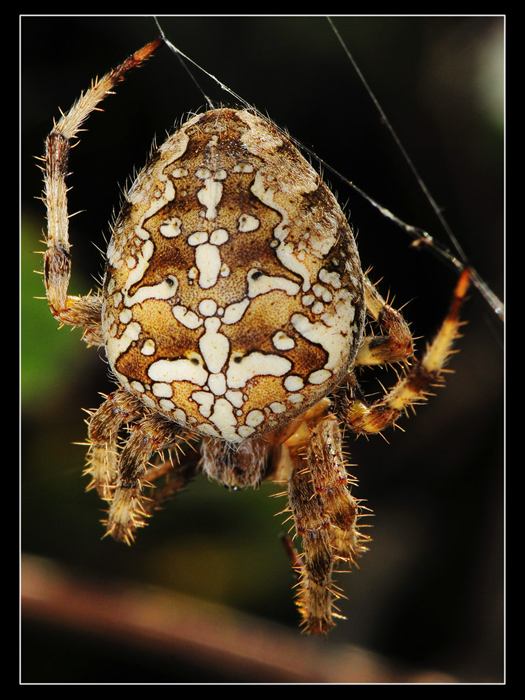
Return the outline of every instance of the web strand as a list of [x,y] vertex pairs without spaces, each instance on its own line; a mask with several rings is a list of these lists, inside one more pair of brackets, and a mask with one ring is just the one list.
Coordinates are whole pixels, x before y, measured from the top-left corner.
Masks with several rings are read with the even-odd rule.
[[[493,312],[500,320],[504,321],[504,304],[492,290],[470,263],[465,253],[401,141],[377,98],[369,85],[330,16],[327,21],[342,47],[347,58],[353,67],[379,113],[381,121],[386,127],[414,176],[418,185],[424,194],[440,224],[452,245],[452,250],[422,228],[406,223],[381,204],[341,173],[332,167],[313,151],[293,138],[289,133],[285,135],[303,151],[309,154],[317,163],[347,184],[363,199],[412,238],[412,245],[417,248],[426,248],[454,269],[459,274],[466,269],[470,270],[472,283]],[[192,80],[204,97],[210,109],[216,106],[200,84],[188,63],[209,78],[222,90],[233,97],[235,101],[258,114],[258,110],[218,78],[185,54],[167,38],[158,20],[155,16],[155,21],[164,43],[177,57]]]
[[429,233],[419,228],[405,223],[351,182],[347,181],[349,185],[373,206],[379,209],[381,213],[406,231],[414,240],[413,245],[427,247],[449,262],[461,273],[466,267],[470,270],[472,283],[478,290],[493,311],[500,319],[504,321],[504,305],[469,262],[457,239],[405,148],[371,88],[365,78],[336,27],[331,17],[327,17],[328,22],[343,49],[347,58],[353,67],[379,113],[382,122],[386,127],[428,201],[457,254],[456,256],[445,246],[432,237]]

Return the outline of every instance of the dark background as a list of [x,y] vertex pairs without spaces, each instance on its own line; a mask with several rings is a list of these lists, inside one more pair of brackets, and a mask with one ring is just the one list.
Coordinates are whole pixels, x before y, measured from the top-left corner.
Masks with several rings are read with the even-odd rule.
[[[21,19],[21,106],[22,128],[22,553],[71,576],[90,591],[134,584],[219,603],[234,612],[253,614],[253,636],[259,623],[271,623],[276,646],[283,636],[297,646],[298,653],[339,656],[355,646],[381,655],[397,667],[411,669],[412,679],[430,668],[461,682],[499,682],[503,677],[503,342],[500,322],[474,290],[463,314],[468,323],[451,364],[455,371],[427,406],[384,439],[349,441],[360,495],[374,511],[371,551],[361,561],[359,572],[338,576],[348,599],[341,603],[348,622],[341,622],[322,646],[298,634],[291,587],[294,583],[279,540],[284,502],[270,498],[271,484],[257,491],[229,493],[200,476],[141,533],[132,549],[101,537],[101,507],[93,493],[84,494],[85,408],[98,407],[99,393],[112,391],[97,350],[83,347],[79,331],[58,331],[44,301],[42,280],[32,272],[42,264],[33,251],[43,250],[41,231],[46,223],[36,157],[59,109],[66,110],[95,77],[158,35],[153,19],[147,17],[25,17]],[[472,264],[500,297],[503,293],[503,19],[498,17],[342,17],[334,21]],[[424,228],[447,245],[449,242],[324,18],[288,17],[167,17],[160,20],[169,40],[318,154],[325,161],[405,221]],[[73,246],[72,294],[85,294],[103,269],[98,248],[104,248],[113,209],[133,168],[143,166],[155,133],[159,142],[187,112],[201,108],[205,101],[174,56],[164,46],[91,116],[81,143],[71,154],[70,212],[82,211],[70,221]],[[203,648],[150,646],[132,636],[88,629],[75,616],[59,615],[62,601],[57,592],[51,611],[25,604],[22,629],[22,680],[28,682],[266,682],[276,680],[272,667],[245,671],[242,662],[214,665]],[[334,175],[326,173],[357,230],[363,267],[373,266],[372,279],[383,279],[380,291],[390,290],[404,310],[421,350],[445,315],[456,277],[454,271],[426,251],[414,251],[409,239]],[[375,376],[387,384],[393,380],[384,370],[367,373],[369,393],[376,391]],[[207,80],[205,92],[218,101],[235,102]]]

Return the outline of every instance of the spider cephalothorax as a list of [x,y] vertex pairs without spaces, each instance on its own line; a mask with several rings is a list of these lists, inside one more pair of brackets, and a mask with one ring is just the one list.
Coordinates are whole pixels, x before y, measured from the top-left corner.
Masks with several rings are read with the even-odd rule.
[[[107,533],[129,543],[154,507],[181,488],[197,468],[229,487],[255,486],[267,478],[286,483],[290,513],[303,550],[295,562],[300,578],[298,605],[308,632],[327,632],[337,615],[331,574],[339,559],[352,563],[364,549],[367,538],[357,528],[361,508],[351,491],[355,479],[347,474],[342,445],[342,425],[355,433],[376,433],[393,424],[406,407],[422,399],[430,385],[437,383],[459,326],[458,313],[468,285],[468,272],[461,276],[449,314],[422,360],[413,362],[390,392],[369,407],[360,396],[354,372],[355,366],[407,361],[412,355],[412,338],[401,315],[385,303],[362,271],[351,228],[331,191],[285,135],[269,121],[248,110],[216,109],[192,117],[157,149],[128,192],[111,234],[102,289],[94,296],[67,296],[70,269],[68,225],[65,181],[70,144],[85,119],[128,70],[144,61],[159,45],[159,39],[139,51],[91,87],[53,129],[46,143],[44,196],[48,211],[48,242],[44,268],[47,296],[52,312],[60,322],[82,327],[88,343],[103,346],[118,387],[89,418],[89,472],[91,484],[108,503]],[[198,445],[200,460],[165,460],[149,463],[151,456],[190,444]],[[384,335],[364,335],[366,313],[380,325]],[[143,497],[149,483],[167,474],[166,485]]]

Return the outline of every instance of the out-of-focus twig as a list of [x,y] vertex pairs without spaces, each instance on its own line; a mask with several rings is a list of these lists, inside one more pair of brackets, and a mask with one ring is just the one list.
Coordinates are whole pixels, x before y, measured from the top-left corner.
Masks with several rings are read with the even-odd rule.
[[230,675],[232,682],[249,677],[255,683],[445,683],[455,681],[445,674],[430,672],[413,674],[403,671],[370,652],[346,645],[337,645],[323,639],[302,636],[279,625],[266,622],[218,605],[144,585],[130,585],[120,582],[99,586],[84,582],[57,563],[24,554],[21,573],[22,614],[26,618],[112,639],[125,645],[158,650],[201,665],[209,671],[220,670],[222,677]]

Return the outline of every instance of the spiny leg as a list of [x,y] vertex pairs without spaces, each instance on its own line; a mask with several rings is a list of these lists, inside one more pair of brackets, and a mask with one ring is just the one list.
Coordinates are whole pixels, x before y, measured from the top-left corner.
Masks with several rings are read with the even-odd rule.
[[408,325],[401,313],[386,302],[366,275],[364,281],[365,301],[368,315],[378,323],[384,335],[372,335],[364,338],[355,361],[355,365],[373,365],[406,361],[413,353],[413,339]]
[[334,604],[337,597],[332,578],[335,562],[340,559],[352,562],[365,550],[363,543],[367,538],[358,532],[359,504],[350,492],[350,485],[355,482],[346,472],[338,421],[332,414],[308,420],[308,415],[293,435],[288,439],[283,447],[287,456],[294,464],[288,487],[289,502],[297,533],[302,539],[303,552],[298,561],[299,580],[297,602],[307,632],[316,634],[328,632],[334,624],[334,617],[340,616]]
[[[137,399],[123,389],[119,389],[107,397],[98,410],[92,413],[89,423],[89,439],[88,466],[84,472],[92,477],[87,490],[95,488],[102,499],[110,503],[110,512],[107,524],[109,533],[113,538],[130,542],[135,528],[144,526],[144,517],[181,489],[196,471],[197,458],[177,469],[171,456],[157,467],[153,466],[147,469],[147,461],[151,454],[172,447],[182,450],[182,444],[191,442],[188,434],[176,424],[152,412]],[[168,481],[146,500],[142,493],[143,487],[150,485],[164,475]],[[121,432],[131,423],[130,437],[120,450]]]
[[308,461],[315,492],[320,496],[325,511],[328,515],[332,526],[332,544],[337,558],[354,565],[359,555],[366,551],[365,543],[369,538],[357,529],[357,523],[363,508],[351,493],[351,487],[357,485],[355,478],[348,474],[346,461],[344,457],[342,440],[343,436],[339,422],[335,415],[330,414],[316,424],[312,431],[308,449]]
[[329,520],[323,511],[322,502],[314,491],[309,470],[299,468],[295,469],[289,483],[289,502],[294,517],[296,530],[302,540],[303,552],[301,556],[300,580],[298,586],[297,605],[307,632],[316,634],[327,633],[333,625],[333,594],[331,590],[333,565],[334,561],[331,543]]
[[[175,448],[186,457],[183,461],[177,453],[176,457],[177,463],[176,465],[173,456],[173,450],[169,450],[169,456],[159,464],[148,468],[145,477],[144,483],[152,486],[148,494],[148,498],[143,501],[142,505],[144,512],[147,516],[160,509],[164,503],[175,497],[179,492],[183,490],[199,470],[199,457],[196,451],[192,457],[184,454],[184,445],[190,445],[191,440],[182,438]],[[159,482],[164,478],[164,484]]]
[[47,249],[44,260],[44,277],[49,305],[54,316],[64,324],[85,327],[85,338],[92,344],[102,344],[100,315],[101,315],[101,299],[97,296],[75,297],[67,295],[71,271],[70,257],[69,224],[66,178],[68,174],[68,165],[71,142],[78,134],[84,122],[94,110],[98,110],[98,105],[124,77],[128,70],[141,64],[162,43],[160,38],[136,52],[118,67],[93,84],[87,92],[83,94],[67,114],[63,115],[50,133],[46,140],[43,199],[47,208]]
[[460,312],[469,287],[470,273],[467,268],[459,277],[448,313],[433,341],[420,360],[412,360],[410,367],[391,390],[381,399],[369,406],[362,401],[354,398],[346,401],[346,406],[341,406],[345,424],[355,433],[378,433],[394,423],[410,407],[425,400],[431,387],[442,384],[447,360],[453,352],[452,347],[454,342],[459,336],[459,329],[462,324],[460,320]]
[[108,501],[112,500],[113,486],[117,478],[118,462],[118,436],[122,426],[138,418],[143,412],[143,407],[139,400],[124,390],[117,390],[107,397],[100,407],[92,413],[88,423],[89,427],[88,432],[89,438],[88,465],[84,473],[92,477],[87,490],[95,488],[102,499]]
[[146,409],[147,415],[132,425],[130,429],[130,435],[121,451],[118,463],[118,473],[110,506],[107,522],[107,534],[119,541],[129,543],[133,542],[135,530],[146,525],[145,520],[147,513],[143,488],[152,484],[148,480],[154,473],[154,469],[148,471],[147,462],[151,455],[174,446],[179,442],[186,441],[185,431],[175,423]]

